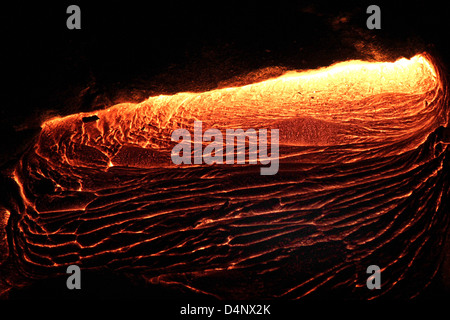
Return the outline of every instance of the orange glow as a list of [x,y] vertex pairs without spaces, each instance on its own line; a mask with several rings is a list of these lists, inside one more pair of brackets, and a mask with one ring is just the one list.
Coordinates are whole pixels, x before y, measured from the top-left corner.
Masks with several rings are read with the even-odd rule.
[[[173,286],[221,298],[298,298],[332,288],[345,289],[351,297],[370,298],[413,287],[408,293],[415,294],[425,286],[421,268],[439,260],[435,247],[448,224],[448,142],[443,138],[448,122],[447,88],[437,64],[425,53],[389,62],[346,61],[316,70],[290,71],[279,77],[243,86],[220,88],[205,92],[183,92],[173,95],[153,96],[140,103],[123,103],[101,110],[54,118],[44,122],[36,144],[24,154],[11,173],[11,180],[17,184],[17,212],[11,212],[10,235],[18,270],[31,279],[59,272],[67,265],[76,264],[85,269],[107,269],[141,276],[150,283]],[[258,169],[250,165],[197,165],[175,166],[171,160],[171,133],[178,128],[193,129],[194,121],[203,121],[203,129],[280,129],[280,171],[271,177],[261,176]],[[378,262],[383,270],[382,290],[367,290],[365,267]],[[416,275],[420,275],[402,287],[403,283]]]
[[[285,145],[308,146],[324,146],[355,143],[372,143],[394,141],[401,137],[416,135],[418,128],[430,129],[444,123],[435,103],[442,86],[431,61],[424,55],[417,55],[409,59],[402,58],[394,62],[379,62],[347,61],[316,70],[288,72],[279,77],[240,87],[222,88],[206,92],[185,92],[172,95],[154,96],[138,104],[124,103],[102,110],[51,119],[42,124],[43,129],[38,153],[52,161],[68,163],[72,165],[89,165],[91,161],[106,168],[115,165],[125,165],[141,167],[151,167],[171,164],[167,156],[171,147],[170,133],[177,128],[192,128],[193,120],[202,120],[205,128],[280,128],[280,143]],[[425,136],[417,136],[409,142],[412,148],[422,142]],[[97,121],[83,123],[82,117],[98,116]],[[82,150],[92,153],[88,160],[79,155]],[[388,94],[397,94],[397,102],[389,98]],[[140,160],[131,160],[137,153],[141,154]]]

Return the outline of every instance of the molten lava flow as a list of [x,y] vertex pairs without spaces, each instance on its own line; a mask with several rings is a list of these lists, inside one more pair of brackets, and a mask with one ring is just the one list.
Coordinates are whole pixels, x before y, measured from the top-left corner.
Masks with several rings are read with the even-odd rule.
[[[299,298],[308,295],[336,293],[346,297],[372,298],[377,295],[414,296],[428,284],[437,270],[441,256],[440,248],[448,222],[446,211],[448,195],[448,145],[442,138],[448,124],[446,88],[438,69],[427,54],[391,62],[348,61],[318,70],[287,73],[280,77],[240,87],[223,88],[201,93],[186,92],[152,97],[138,104],[124,103],[102,110],[51,119],[44,123],[34,149],[24,155],[11,176],[17,184],[20,201],[15,212],[9,210],[12,264],[23,278],[32,279],[63,272],[68,265],[76,264],[85,269],[108,269],[141,276],[149,282],[178,286],[222,298],[275,297]],[[194,121],[203,121],[203,128],[263,128],[280,129],[280,170],[274,177],[262,176],[254,165],[211,166],[207,165],[177,166],[170,161],[171,133],[177,128],[192,130]],[[372,264],[380,265],[383,273],[383,290],[373,292],[365,288],[366,268]]]
[[[394,142],[409,135],[412,147],[417,146],[436,125],[436,120],[443,124],[441,112],[434,103],[440,84],[432,64],[422,54],[409,59],[401,59],[393,63],[385,62],[373,63],[357,61],[343,62],[328,68],[304,72],[289,72],[280,77],[241,87],[226,88],[200,93],[181,93],[170,96],[155,96],[139,104],[124,103],[104,110],[52,119],[42,125],[43,129],[36,153],[52,162],[86,166],[130,165],[136,167],[159,167],[170,164],[171,133],[178,128],[192,129],[194,120],[202,120],[204,128],[280,128],[281,144],[295,146],[327,146],[349,144]],[[85,122],[81,120],[93,117],[100,120]],[[90,155],[86,160],[85,151]],[[396,153],[400,150],[389,150]]]

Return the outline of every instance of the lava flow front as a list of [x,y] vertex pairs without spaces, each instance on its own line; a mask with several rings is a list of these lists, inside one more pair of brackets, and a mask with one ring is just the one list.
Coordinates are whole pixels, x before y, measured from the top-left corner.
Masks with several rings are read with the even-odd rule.
[[[5,208],[0,219],[8,237],[1,242],[3,258],[0,292],[6,297],[12,288],[29,285],[35,280],[65,273],[66,267],[74,263],[84,270],[109,270],[150,283],[221,298],[241,299],[258,298],[342,297],[368,299],[379,297],[414,297],[430,283],[442,262],[442,246],[448,224],[449,181],[447,88],[438,67],[426,53],[393,62],[348,61],[317,70],[287,72],[279,77],[243,86],[223,88],[205,92],[186,92],[152,97],[138,104],[124,103],[102,110],[51,119],[45,122],[33,148],[25,153],[10,175],[17,187],[17,194]],[[192,131],[194,121],[202,121],[204,129],[279,129],[279,172],[272,176],[260,176],[259,165],[176,165],[171,162],[172,132],[180,127]],[[380,266],[382,274],[382,290],[367,290],[367,267],[374,264]]]

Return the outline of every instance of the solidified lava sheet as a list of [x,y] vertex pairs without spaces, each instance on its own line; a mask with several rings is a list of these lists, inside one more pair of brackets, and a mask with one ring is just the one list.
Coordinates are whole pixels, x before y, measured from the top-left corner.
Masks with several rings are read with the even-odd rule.
[[[186,92],[152,97],[138,104],[124,103],[94,112],[74,114],[45,121],[33,147],[23,155],[10,176],[19,193],[8,208],[2,209],[1,224],[7,235],[1,241],[2,267],[9,276],[2,279],[0,291],[5,297],[12,288],[24,286],[57,273],[65,274],[66,267],[74,263],[84,270],[112,270],[152,284],[165,285],[223,299],[327,297],[336,296],[363,299],[380,297],[415,297],[431,282],[442,260],[442,245],[448,224],[449,171],[448,136],[448,108],[445,82],[432,58],[426,53],[389,62],[347,61],[316,70],[288,72],[279,77],[243,86],[222,88],[205,92]],[[206,164],[176,165],[171,162],[172,132],[180,127],[193,132],[194,121],[202,121],[204,129],[279,129],[279,170],[274,176],[260,175],[261,164]],[[366,268],[373,264],[381,266],[383,290],[368,290]]]

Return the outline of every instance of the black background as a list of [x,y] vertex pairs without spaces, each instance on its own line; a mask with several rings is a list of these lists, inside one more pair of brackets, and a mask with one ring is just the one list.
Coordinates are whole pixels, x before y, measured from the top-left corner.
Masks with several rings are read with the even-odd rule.
[[[280,67],[284,69],[299,69],[314,68],[349,59],[394,59],[400,56],[411,56],[420,51],[429,51],[449,67],[450,59],[449,33],[450,9],[443,1],[370,1],[327,1],[267,2],[253,1],[201,2],[103,1],[61,1],[54,3],[40,1],[31,3],[21,2],[2,5],[0,14],[2,86],[0,116],[1,152],[0,163],[3,169],[13,164],[39,130],[41,124],[47,117],[104,108],[123,101],[140,101],[153,94],[206,90],[221,86],[229,80],[266,67]],[[98,283],[82,293],[90,297],[133,296],[134,288],[129,286],[125,279],[113,279],[123,287],[117,291],[100,292],[111,280],[109,275],[86,275]],[[59,279],[37,284],[35,288],[15,293],[17,297],[32,297],[39,293],[43,298],[68,294],[58,290]],[[81,7],[81,30],[67,30],[66,25],[66,9],[72,3]],[[381,9],[381,30],[366,29],[367,6],[371,4],[378,4]],[[439,283],[431,287],[428,298],[448,297],[448,290]]]

